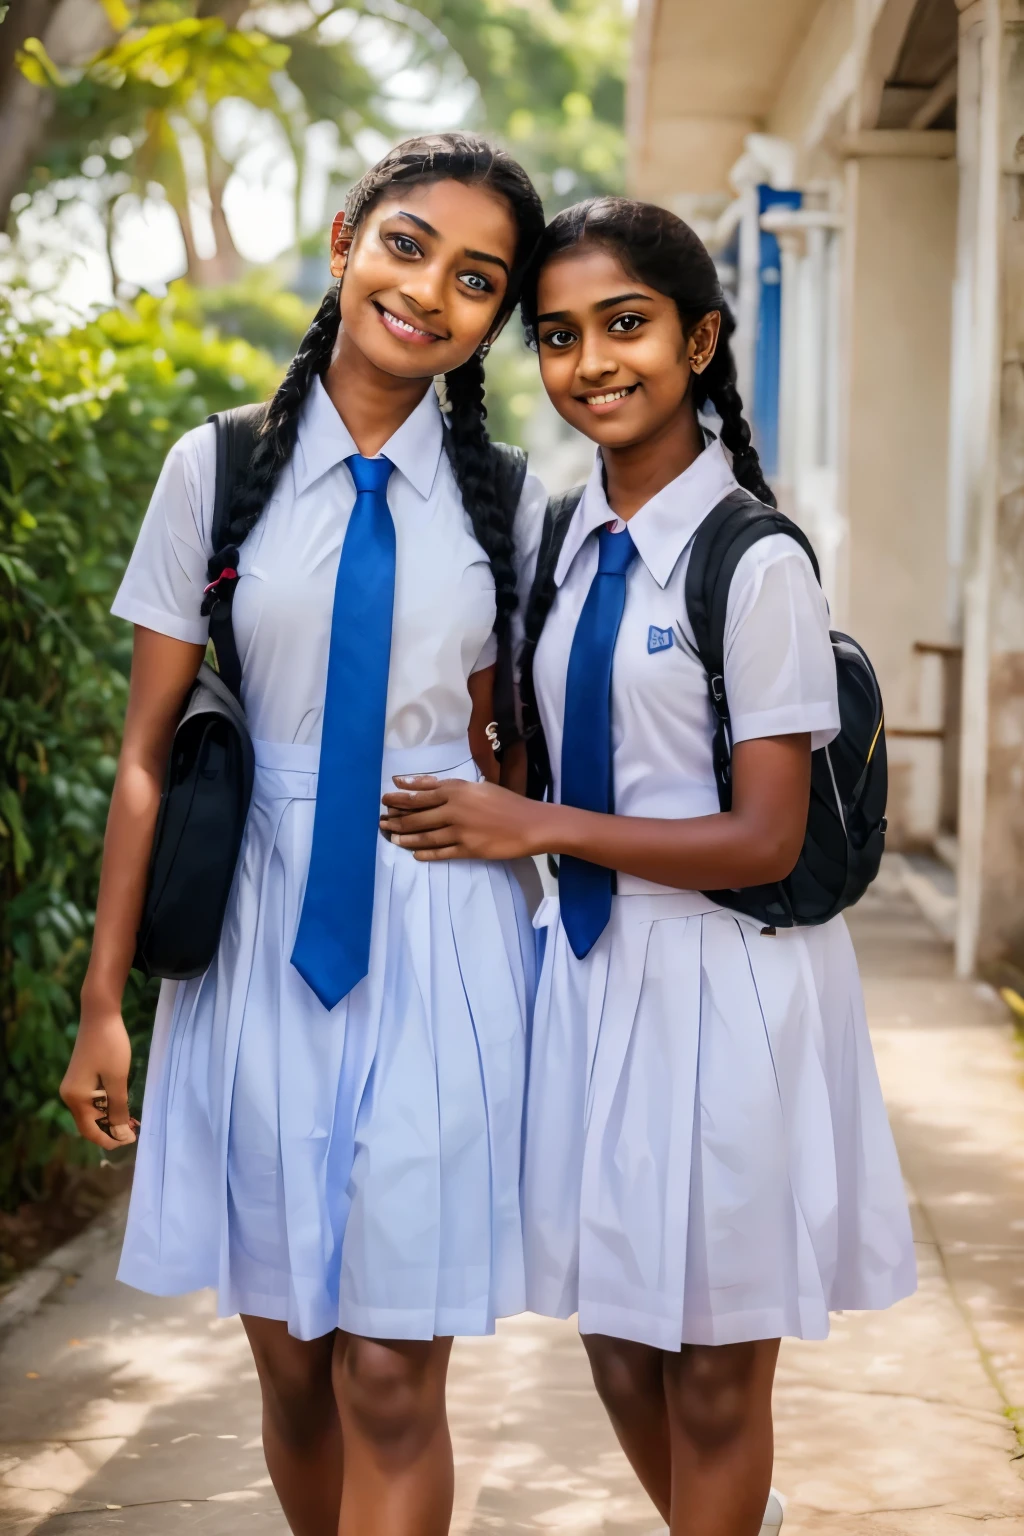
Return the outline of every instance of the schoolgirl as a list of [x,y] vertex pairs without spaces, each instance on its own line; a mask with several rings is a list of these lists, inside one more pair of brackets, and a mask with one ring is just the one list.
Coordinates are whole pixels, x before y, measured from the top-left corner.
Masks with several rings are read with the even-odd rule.
[[[511,520],[484,427],[482,355],[517,302],[520,279],[544,229],[540,199],[518,163],[470,135],[448,134],[403,143],[361,179],[334,227],[329,291],[276,395],[234,506],[231,534],[242,550],[233,618],[257,766],[251,810],[218,954],[204,977],[161,989],[120,1279],[158,1295],[216,1286],[220,1313],[242,1312],[263,1389],[266,1461],[292,1530],[302,1536],[447,1531],[454,1477],[443,1395],[452,1334],[484,1334],[525,1304],[519,1189],[524,1056],[534,943],[520,887],[502,864],[429,869],[377,834],[380,788],[403,770],[478,778],[468,739],[488,769],[496,619],[516,606]],[[63,1092],[82,1133],[105,1148],[132,1139],[125,1088],[130,1051],[120,1015],[169,739],[205,648],[204,597],[215,480],[214,427],[193,430],[169,454],[113,611],[137,625],[129,710],[108,830],[92,957],[82,999],[82,1022]],[[543,505],[543,488],[528,478],[520,508]],[[445,376],[446,415],[433,381]]]
[[[523,692],[534,693],[553,771],[552,804],[518,799],[497,786],[424,784],[385,796],[385,827],[421,860],[560,854],[559,898],[537,916],[547,942],[531,1043],[523,1186],[529,1307],[562,1318],[576,1310],[597,1385],[627,1456],[675,1536],[753,1536],[762,1525],[772,1466],[771,1390],[780,1337],[825,1337],[830,1310],[885,1308],[915,1289],[915,1268],[907,1207],[870,1047],[855,959],[844,920],[777,932],[723,908],[702,893],[782,880],[797,862],[807,818],[811,751],[833,738],[840,724],[827,607],[805,553],[784,533],[761,540],[745,553],[730,584],[724,674],[734,736],[732,810],[720,811],[712,762],[712,715],[683,595],[692,539],[705,516],[739,485],[771,504],[736,391],[729,315],[709,253],[681,220],[650,205],[608,198],[562,212],[547,229],[537,287],[523,299],[549,397],[566,421],[600,445],[593,472],[569,523],[546,597],[552,603],[541,634],[528,613]],[[704,434],[697,413],[707,405],[721,418],[720,440]]]

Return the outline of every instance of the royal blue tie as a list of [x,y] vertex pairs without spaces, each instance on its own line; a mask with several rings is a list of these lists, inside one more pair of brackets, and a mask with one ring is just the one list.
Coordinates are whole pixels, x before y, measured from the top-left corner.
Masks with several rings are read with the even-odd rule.
[[386,495],[393,464],[386,458],[346,458],[357,492],[342,550],[335,589],[311,857],[298,930],[291,961],[326,1009],[333,1009],[368,972],[393,612],[395,576],[395,530]]
[[[576,627],[568,664],[560,791],[561,803],[603,813],[614,812],[611,729],[611,693],[614,651],[625,604],[627,573],[637,551],[627,530],[617,534],[604,527],[599,530],[599,563]],[[610,870],[570,856],[561,857],[559,869],[559,898],[562,923],[575,956],[581,960],[589,953],[609,921],[614,877]]]

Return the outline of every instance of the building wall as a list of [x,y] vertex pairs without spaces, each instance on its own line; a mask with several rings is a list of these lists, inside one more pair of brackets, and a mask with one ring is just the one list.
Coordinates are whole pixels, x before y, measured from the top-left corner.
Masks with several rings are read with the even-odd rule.
[[[945,537],[951,301],[956,249],[957,173],[956,161],[868,156],[848,162],[846,208],[846,388],[843,401],[843,484],[848,536],[845,579],[846,623],[870,653],[880,678],[889,726],[911,726],[919,720],[922,662],[913,649],[916,641],[945,641],[947,570]],[[937,742],[890,738],[892,842],[897,845],[927,842],[937,827],[939,747]]]

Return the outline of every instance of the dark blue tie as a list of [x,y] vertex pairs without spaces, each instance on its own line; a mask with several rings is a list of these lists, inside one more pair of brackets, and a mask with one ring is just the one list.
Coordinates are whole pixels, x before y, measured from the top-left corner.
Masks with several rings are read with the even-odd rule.
[[298,930],[291,961],[326,1009],[333,1009],[368,972],[394,598],[396,539],[387,499],[387,484],[394,465],[386,458],[346,458],[357,492],[340,558],[334,600],[311,857]]
[[[611,693],[614,651],[626,599],[626,576],[637,551],[628,532],[614,533],[604,526],[599,531],[599,563],[576,627],[568,664],[560,791],[561,803],[603,813],[614,812],[611,729]],[[581,960],[588,954],[609,921],[614,878],[611,870],[565,855],[559,865],[559,898],[562,923],[575,956]]]

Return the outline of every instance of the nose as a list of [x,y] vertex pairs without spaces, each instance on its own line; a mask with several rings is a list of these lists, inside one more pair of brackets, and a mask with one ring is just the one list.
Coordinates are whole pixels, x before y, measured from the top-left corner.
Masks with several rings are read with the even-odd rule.
[[424,317],[439,315],[443,309],[444,273],[440,266],[425,262],[416,267],[401,290],[402,297]]
[[617,370],[618,362],[609,352],[604,331],[601,327],[592,332],[587,332],[583,335],[578,365],[578,376],[583,383],[590,384],[607,381]]

